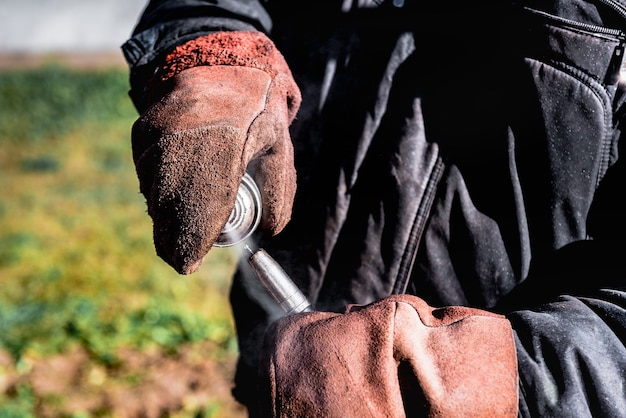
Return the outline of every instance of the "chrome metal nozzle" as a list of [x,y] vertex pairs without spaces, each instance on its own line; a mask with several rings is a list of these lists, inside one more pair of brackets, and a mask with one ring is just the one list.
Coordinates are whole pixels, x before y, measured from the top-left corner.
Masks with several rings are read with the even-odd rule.
[[226,247],[235,245],[243,241],[251,235],[257,227],[260,222],[261,216],[261,197],[259,189],[251,176],[247,172],[243,178],[238,190],[234,207],[231,212],[230,216],[214,244],[217,247]]
[[246,244],[245,248],[252,254],[247,261],[263,285],[285,312],[287,315],[302,312],[311,312],[312,308],[306,297],[277,262],[264,250],[260,249],[253,251]]

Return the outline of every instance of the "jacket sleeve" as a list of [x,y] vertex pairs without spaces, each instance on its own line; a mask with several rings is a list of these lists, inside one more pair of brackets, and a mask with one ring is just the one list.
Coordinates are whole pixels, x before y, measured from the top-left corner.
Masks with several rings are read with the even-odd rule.
[[626,173],[621,159],[608,172],[597,191],[588,219],[588,229],[595,239],[575,242],[558,250],[553,258],[534,270],[529,278],[505,299],[502,305],[508,309],[507,317],[513,328],[517,351],[520,386],[520,416],[539,416],[623,416],[626,412],[626,297],[626,267],[623,263],[626,226],[624,201],[615,198],[625,185]]
[[507,316],[513,326],[516,343],[520,384],[520,416],[528,417],[541,416],[623,416],[626,409],[626,394],[624,386],[624,376],[626,353],[623,340],[625,330],[623,321],[626,314],[626,292],[606,289],[589,296],[561,296],[553,302],[536,307],[517,311]]
[[165,55],[179,45],[191,40],[217,31],[254,30],[268,33],[271,29],[272,23],[269,15],[259,1],[251,0],[152,0],[147,5],[133,30],[131,38],[122,45],[122,51],[130,68],[131,98],[137,107],[141,101],[147,82]]

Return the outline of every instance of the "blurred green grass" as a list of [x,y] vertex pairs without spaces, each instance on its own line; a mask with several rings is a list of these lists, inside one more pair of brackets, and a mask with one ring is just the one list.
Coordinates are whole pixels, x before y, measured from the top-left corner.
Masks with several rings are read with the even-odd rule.
[[[150,219],[145,211],[145,201],[139,193],[130,150],[130,128],[137,115],[128,97],[128,75],[125,69],[76,70],[53,63],[39,68],[0,71],[0,284],[0,348],[10,354],[16,370],[27,373],[31,357],[51,356],[80,346],[86,349],[92,362],[108,367],[117,363],[116,352],[121,347],[144,349],[155,347],[174,354],[182,345],[209,340],[215,343],[214,357],[235,356],[236,342],[227,294],[237,255],[226,249],[216,249],[210,252],[201,270],[191,276],[180,276],[154,254]],[[14,391],[0,395],[0,416],[27,416],[14,412],[30,410],[41,401]]]

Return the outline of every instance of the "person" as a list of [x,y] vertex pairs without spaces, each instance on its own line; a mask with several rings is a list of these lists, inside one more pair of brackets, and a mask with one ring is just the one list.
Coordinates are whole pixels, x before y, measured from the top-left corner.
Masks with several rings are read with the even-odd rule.
[[237,269],[230,293],[240,352],[233,394],[255,416],[521,416],[614,417],[626,415],[626,336],[624,163],[619,159],[624,118],[624,84],[620,77],[626,33],[626,4],[621,0],[570,0],[455,3],[407,0],[313,1],[265,0],[152,0],[146,5],[129,40],[122,47],[130,69],[130,95],[140,115],[132,128],[132,149],[139,182],[154,227],[155,252],[182,275],[196,272],[227,220],[244,173],[250,173],[259,186],[263,202],[261,226],[251,241],[271,254],[308,297],[316,312],[282,316],[268,301],[243,264]]

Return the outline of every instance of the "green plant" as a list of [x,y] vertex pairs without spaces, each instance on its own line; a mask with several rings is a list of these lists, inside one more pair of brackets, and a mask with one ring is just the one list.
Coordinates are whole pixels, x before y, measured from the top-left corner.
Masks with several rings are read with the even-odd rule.
[[8,396],[0,395],[0,417],[5,418],[36,418],[35,409],[36,400],[31,387],[27,384],[21,384],[16,386]]
[[[8,351],[14,360],[16,373],[26,375],[31,360],[62,354],[76,346],[85,349],[91,363],[107,368],[119,366],[119,349],[156,350],[175,356],[181,347],[209,341],[215,349],[205,355],[220,359],[234,357],[237,347],[227,294],[238,254],[226,249],[211,250],[201,270],[191,276],[180,276],[154,254],[150,219],[145,212],[145,203],[139,192],[130,152],[129,131],[137,115],[128,98],[127,70],[116,68],[84,71],[53,65],[31,70],[0,72],[0,281],[0,350]],[[11,411],[21,411],[26,418],[33,403],[45,405],[47,401],[24,386],[12,386],[11,402],[0,408],[0,416],[13,416]],[[203,411],[204,416],[211,416],[212,407]],[[28,393],[37,399],[31,403]]]
[[4,141],[20,142],[27,141],[36,142],[46,140],[53,136],[65,135],[80,126],[88,122],[110,123],[124,119],[133,113],[132,105],[127,95],[127,75],[121,70],[72,71],[58,64],[52,63],[44,67],[28,70],[13,70],[0,73],[0,137]]

